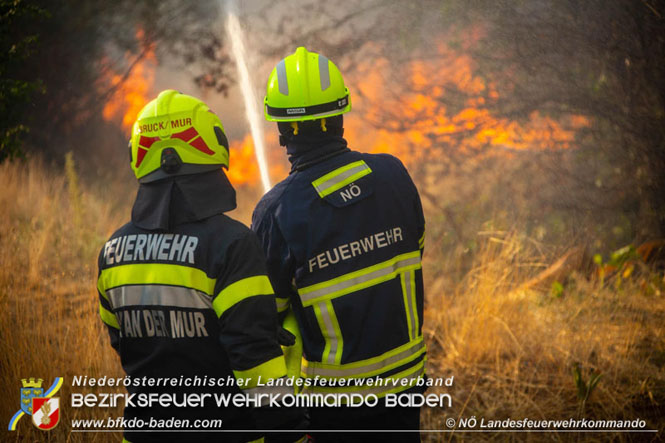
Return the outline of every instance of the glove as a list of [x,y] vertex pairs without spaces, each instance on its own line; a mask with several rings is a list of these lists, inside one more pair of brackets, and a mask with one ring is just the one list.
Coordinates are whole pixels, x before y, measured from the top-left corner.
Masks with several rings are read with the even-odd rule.
[[282,346],[292,346],[296,343],[296,339],[295,335],[290,332],[283,327],[279,326],[277,332],[277,337],[278,343]]

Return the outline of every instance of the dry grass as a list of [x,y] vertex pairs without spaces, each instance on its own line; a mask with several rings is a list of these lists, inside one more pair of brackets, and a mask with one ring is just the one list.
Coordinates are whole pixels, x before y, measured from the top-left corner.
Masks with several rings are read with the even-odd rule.
[[[519,291],[520,285],[553,261],[539,246],[515,234],[483,233],[472,271],[451,292],[450,283],[441,276],[441,269],[453,269],[456,256],[442,259],[431,241],[425,264],[428,290],[425,333],[429,342],[429,376],[455,376],[454,388],[441,390],[453,396],[453,408],[445,410],[426,409],[423,413],[423,428],[446,429],[444,420],[449,417],[521,418],[548,419],[578,417],[616,419],[644,418],[650,428],[665,430],[665,295],[645,294],[636,282],[626,282],[620,291],[574,276],[560,298],[537,290]],[[117,441],[119,434],[70,434],[69,419],[120,416],[120,410],[68,408],[69,383],[73,375],[118,376],[124,375],[97,314],[96,255],[104,240],[127,219],[135,191],[132,185],[112,184],[90,189],[79,182],[71,161],[65,175],[51,174],[40,162],[24,165],[0,164],[0,300],[2,395],[1,417],[7,422],[18,408],[20,378],[43,377],[47,387],[56,375],[67,380],[60,394],[63,404],[63,423],[47,434],[36,430],[25,416],[14,433],[3,432],[7,441]],[[603,372],[603,377],[581,412],[572,373],[573,364],[579,363],[586,378],[593,371]],[[542,434],[456,434],[428,435],[433,441],[464,440],[544,439]],[[597,435],[553,434],[544,437],[553,440],[630,440],[630,435]],[[258,194],[254,190],[239,196],[241,208],[232,215],[246,223]]]
[[[73,375],[88,373],[93,376],[122,374],[122,370],[116,357],[109,347],[107,335],[97,318],[96,259],[98,248],[115,226],[119,226],[123,218],[120,211],[112,211],[111,205],[89,191],[82,191],[70,162],[68,175],[51,175],[39,161],[27,165],[7,164],[0,165],[0,186],[3,191],[0,197],[0,292],[2,335],[0,354],[2,358],[2,405],[0,414],[5,422],[19,409],[20,379],[30,377],[43,378],[45,390],[56,376],[63,376],[69,381]],[[24,416],[17,426],[18,432],[8,433],[3,426],[6,437],[32,441],[44,439],[45,435],[31,425],[29,416]],[[76,437],[69,437],[68,427],[61,424],[46,436],[53,441],[77,441]],[[87,415],[88,411],[65,407],[61,421]],[[66,406],[68,393],[66,387],[58,394]],[[91,441],[103,441],[105,436],[90,436]]]
[[[545,291],[520,291],[521,285],[546,265],[530,259],[543,255],[535,245],[513,234],[487,233],[472,271],[453,294],[429,291],[425,323],[430,349],[430,375],[455,375],[454,387],[440,390],[452,394],[454,406],[448,410],[425,410],[424,427],[431,429],[447,429],[444,422],[447,417],[482,417],[493,420],[511,418],[553,419],[586,418],[623,420],[644,419],[649,429],[665,430],[665,297],[661,294],[645,295],[637,282],[627,283],[621,291],[572,275],[563,294],[558,297]],[[489,434],[455,434],[455,440],[485,441],[522,440],[649,441],[653,435],[601,434],[580,435],[570,434]],[[602,372],[602,379],[583,407],[578,399],[572,371],[577,363],[586,381],[592,373]],[[448,441],[451,435],[430,437],[434,441]]]

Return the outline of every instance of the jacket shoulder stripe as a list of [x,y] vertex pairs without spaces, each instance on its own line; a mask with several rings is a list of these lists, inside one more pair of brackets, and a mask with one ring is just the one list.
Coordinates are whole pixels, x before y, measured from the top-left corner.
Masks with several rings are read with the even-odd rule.
[[368,165],[362,160],[353,162],[336,169],[313,181],[312,185],[316,190],[320,197],[322,198],[340,189],[358,179],[372,172]]

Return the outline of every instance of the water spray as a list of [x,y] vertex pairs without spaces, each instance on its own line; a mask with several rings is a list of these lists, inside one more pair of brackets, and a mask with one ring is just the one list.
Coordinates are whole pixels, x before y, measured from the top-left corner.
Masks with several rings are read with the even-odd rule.
[[265,150],[265,145],[262,121],[262,111],[258,105],[257,98],[251,80],[247,63],[247,55],[244,42],[244,35],[237,17],[235,1],[229,0],[226,3],[227,18],[226,27],[231,43],[231,48],[235,62],[239,78],[241,91],[244,99],[247,120],[249,124],[254,146],[264,192],[267,192],[271,187]]

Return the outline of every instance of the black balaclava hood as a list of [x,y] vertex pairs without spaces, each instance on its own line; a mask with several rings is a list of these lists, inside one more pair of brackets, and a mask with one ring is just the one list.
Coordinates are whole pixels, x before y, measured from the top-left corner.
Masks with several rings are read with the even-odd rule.
[[221,168],[212,171],[198,174],[176,176],[149,183],[141,183],[138,190],[137,197],[132,210],[132,223],[141,229],[167,231],[180,224],[197,221],[230,211],[236,208],[236,192]]
[[280,144],[286,147],[288,158],[292,165],[291,173],[304,169],[319,162],[349,150],[346,141],[343,137],[343,119],[342,115],[325,118],[326,131],[322,131],[321,120],[298,122],[298,133],[294,134],[295,130],[290,122],[278,122],[278,128],[280,132]]

